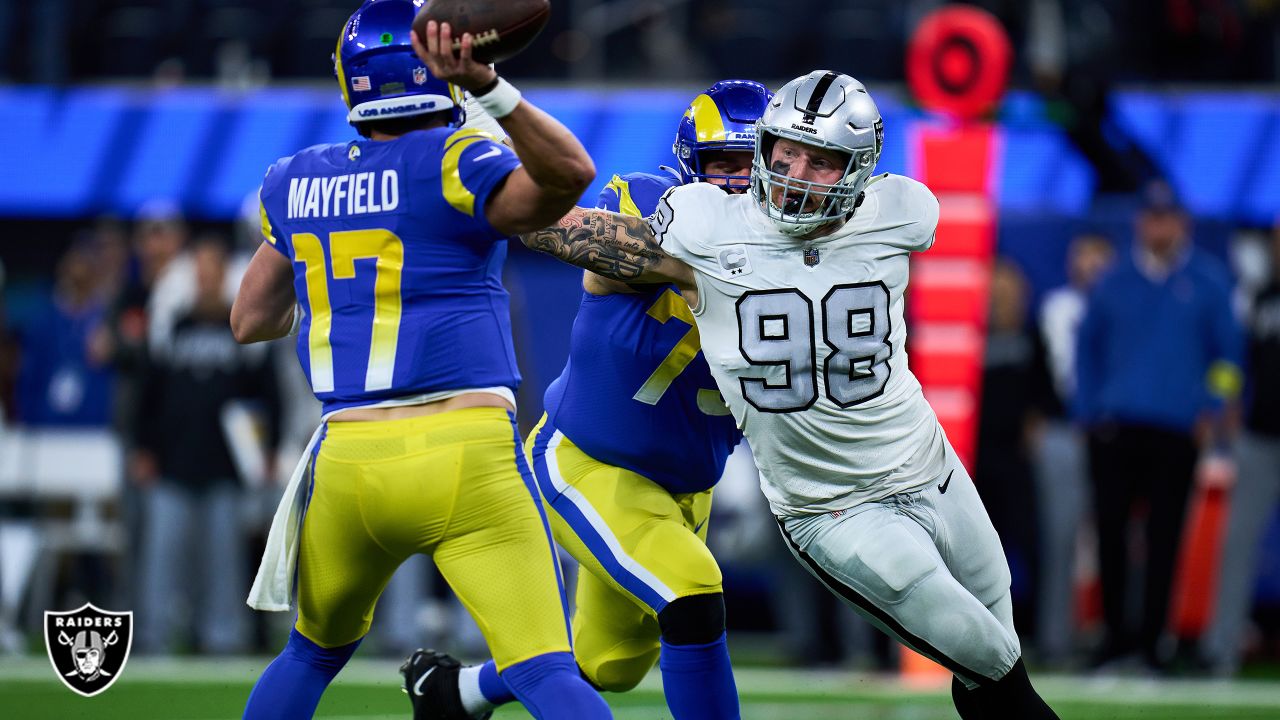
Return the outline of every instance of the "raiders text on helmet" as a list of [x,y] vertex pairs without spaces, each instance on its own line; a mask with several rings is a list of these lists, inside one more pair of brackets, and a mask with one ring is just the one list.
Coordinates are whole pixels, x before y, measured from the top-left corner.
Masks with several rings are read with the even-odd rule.
[[[784,234],[802,237],[824,224],[846,218],[853,212],[879,158],[883,140],[883,125],[877,106],[861,83],[850,76],[831,71],[819,70],[791,81],[777,92],[756,126],[756,146],[752,172],[751,192],[762,209]],[[770,158],[774,144],[781,137],[803,144],[838,151],[848,158],[841,180],[832,185],[789,178],[770,169]],[[801,201],[780,207],[772,199],[778,189],[784,195],[802,193]],[[804,211],[811,197],[818,197],[823,201],[809,212]]]

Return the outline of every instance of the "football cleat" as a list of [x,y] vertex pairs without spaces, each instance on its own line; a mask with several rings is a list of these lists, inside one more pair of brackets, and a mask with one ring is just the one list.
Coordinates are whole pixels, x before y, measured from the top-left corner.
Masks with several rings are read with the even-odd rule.
[[488,712],[477,716],[467,713],[461,701],[459,690],[459,674],[462,667],[461,663],[450,655],[429,649],[417,649],[399,668],[405,680],[404,688],[412,703],[414,720],[488,720],[493,712]]

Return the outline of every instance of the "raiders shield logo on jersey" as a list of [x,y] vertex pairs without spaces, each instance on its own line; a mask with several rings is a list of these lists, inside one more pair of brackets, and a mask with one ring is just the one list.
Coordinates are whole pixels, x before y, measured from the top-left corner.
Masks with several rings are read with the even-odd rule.
[[56,674],[69,689],[85,697],[92,697],[104,691],[116,681],[124,668],[131,648],[133,612],[114,612],[102,610],[88,603],[78,609],[65,612],[46,611],[44,627],[46,649]]

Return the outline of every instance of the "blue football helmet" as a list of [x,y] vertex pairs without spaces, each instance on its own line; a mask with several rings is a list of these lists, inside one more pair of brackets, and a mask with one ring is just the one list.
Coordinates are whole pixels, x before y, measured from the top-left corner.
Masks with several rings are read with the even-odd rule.
[[425,0],[366,0],[343,27],[334,56],[335,70],[349,114],[348,122],[357,123],[431,113],[452,109],[452,126],[459,126],[465,119],[462,89],[434,77],[413,51],[410,36],[413,19]]
[[731,181],[744,181],[748,176],[710,175],[704,172],[702,153],[709,150],[722,151],[726,150],[754,152],[755,142],[755,123],[763,115],[772,94],[763,84],[747,80],[723,80],[716,83],[695,98],[679,123],[673,148],[682,182],[713,181],[728,187]]

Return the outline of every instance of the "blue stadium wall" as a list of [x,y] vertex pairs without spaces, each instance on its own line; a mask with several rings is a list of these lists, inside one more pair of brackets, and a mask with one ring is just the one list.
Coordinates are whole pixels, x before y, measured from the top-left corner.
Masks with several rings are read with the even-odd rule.
[[[127,217],[143,202],[160,196],[180,203],[194,218],[231,218],[272,161],[307,145],[355,138],[336,93],[319,89],[267,89],[245,92],[198,89],[149,90],[111,87],[66,89],[18,86],[0,89],[0,123],[10,131],[0,179],[0,216],[83,217],[109,211]],[[1165,94],[1126,92],[1115,98],[1121,119],[1138,141],[1168,170],[1196,216],[1266,225],[1280,209],[1280,93],[1212,92]],[[588,195],[592,198],[612,172],[651,168],[671,161],[670,147],[676,122],[689,100],[689,93],[666,90],[611,91],[533,90],[527,95],[579,134],[602,172]],[[1078,216],[1087,210],[1093,186],[1092,172],[1047,117],[1042,102],[1029,94],[1012,94],[1001,109],[1004,159],[997,185],[1001,212]],[[887,130],[881,170],[905,173],[909,168],[904,128],[917,113],[887,93],[879,98]]]

